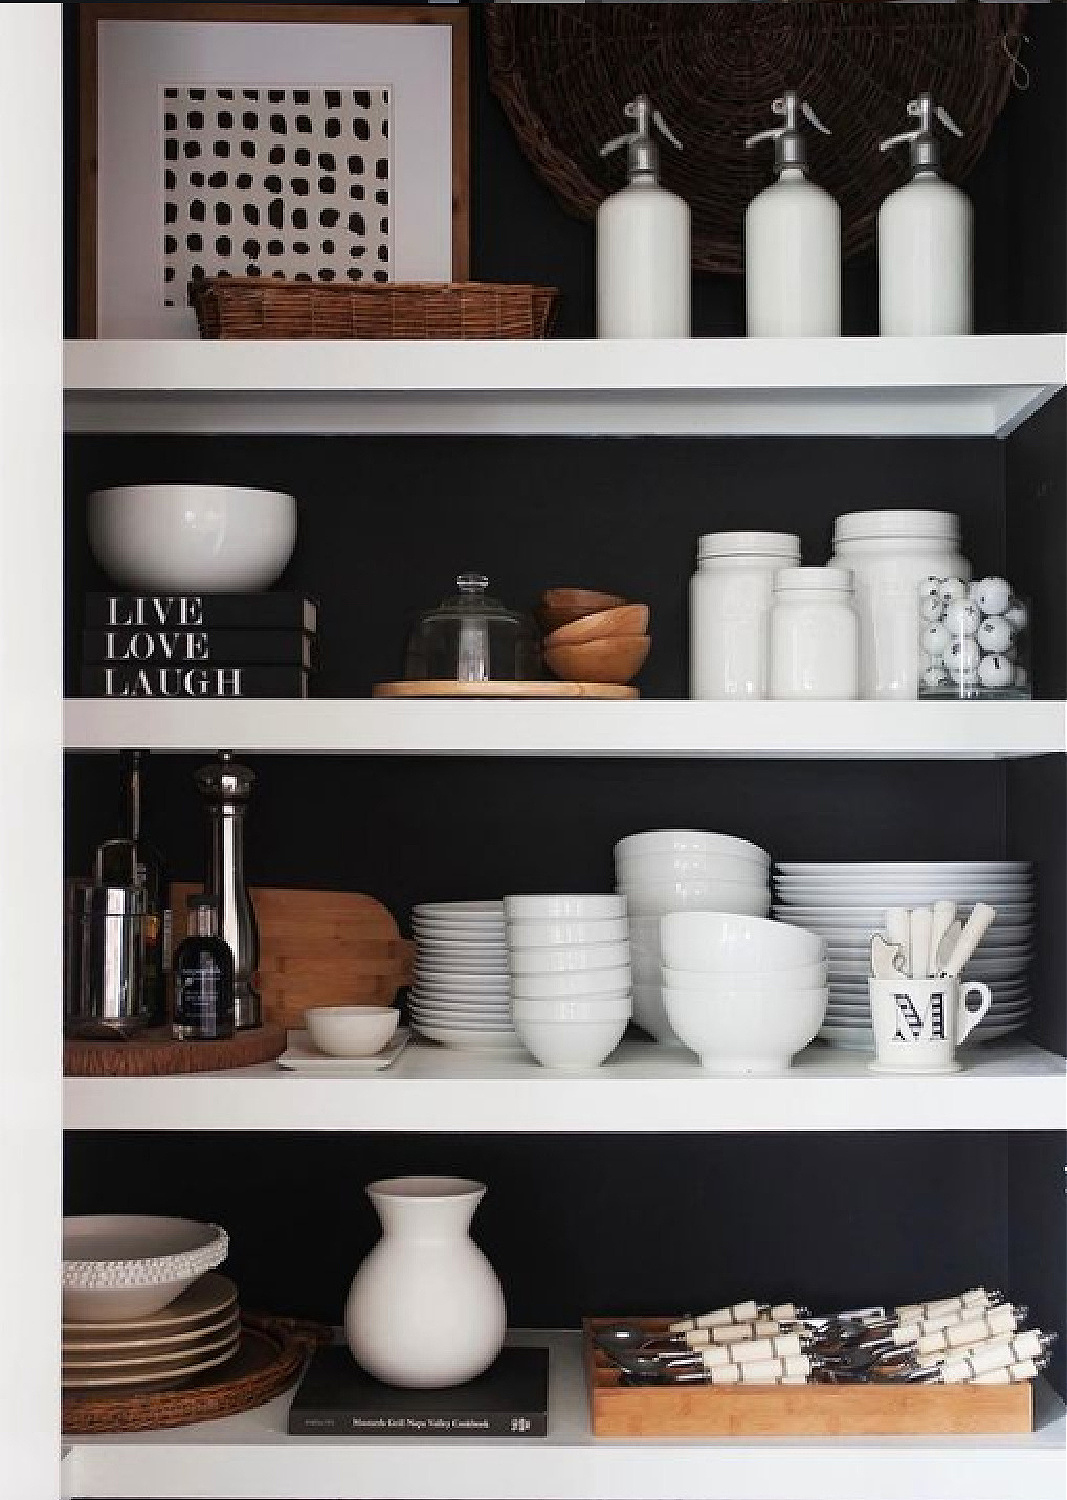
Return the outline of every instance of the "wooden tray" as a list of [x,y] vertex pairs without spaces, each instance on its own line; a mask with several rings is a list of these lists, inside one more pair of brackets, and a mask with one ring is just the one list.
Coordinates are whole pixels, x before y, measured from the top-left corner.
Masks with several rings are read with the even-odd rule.
[[[858,1386],[627,1387],[620,1384],[621,1374],[595,1347],[592,1334],[599,1325],[620,1320],[597,1318],[583,1321],[583,1353],[590,1398],[592,1431],[595,1437],[655,1437],[662,1438],[964,1434],[1019,1434],[1033,1431],[1033,1395],[1031,1382],[1005,1386]],[[667,1319],[627,1319],[653,1331],[664,1331]]]
[[631,700],[639,698],[641,692],[635,687],[612,684],[557,681],[500,681],[467,683],[435,680],[390,682],[375,685],[372,690],[372,698],[456,698],[489,699],[578,699]]
[[114,1076],[137,1077],[187,1074],[241,1068],[272,1060],[286,1049],[287,1035],[284,1027],[266,1024],[261,1027],[236,1033],[233,1038],[220,1041],[176,1041],[166,1028],[147,1031],[128,1040],[67,1040],[64,1044],[64,1075],[71,1077],[99,1077]]
[[236,1355],[226,1364],[174,1390],[151,1392],[126,1391],[106,1394],[65,1392],[62,1403],[62,1432],[70,1434],[118,1433],[170,1428],[232,1415],[256,1408],[288,1388],[295,1381],[314,1346],[330,1342],[330,1331],[321,1325],[282,1318],[242,1314],[242,1340]]

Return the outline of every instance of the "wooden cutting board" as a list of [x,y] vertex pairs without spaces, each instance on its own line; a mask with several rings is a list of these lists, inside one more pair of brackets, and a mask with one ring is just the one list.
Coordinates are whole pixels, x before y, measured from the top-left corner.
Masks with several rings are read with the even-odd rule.
[[[250,891],[260,932],[259,990],[262,997],[264,1020],[292,1029],[303,1026],[303,1011],[314,1005],[392,1005],[400,988],[409,982],[415,946],[401,938],[395,918],[380,901],[361,893],[252,887]],[[170,889],[172,920],[172,951],[186,930],[186,897],[200,892],[201,886],[174,881]]]

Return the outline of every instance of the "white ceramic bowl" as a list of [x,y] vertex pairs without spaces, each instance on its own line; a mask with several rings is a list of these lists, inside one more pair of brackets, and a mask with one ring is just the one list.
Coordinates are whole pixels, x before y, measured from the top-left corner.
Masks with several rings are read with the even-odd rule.
[[505,918],[510,923],[551,920],[603,920],[626,918],[625,898],[618,895],[596,894],[507,895],[504,899]]
[[724,834],[695,830],[653,830],[627,835],[615,844],[615,855],[627,858],[648,854],[668,854],[701,853],[746,859],[764,869],[769,868],[771,861],[769,853],[748,840]]
[[571,1023],[591,1021],[628,1020],[633,1012],[629,995],[622,996],[591,998],[563,998],[551,1000],[515,1000],[512,1010],[515,1021]]
[[583,1071],[600,1065],[617,1047],[627,1027],[629,1012],[628,1006],[626,1014],[618,1017],[580,1021],[535,1019],[531,1017],[515,1018],[515,1029],[521,1041],[543,1067],[564,1071]]
[[704,991],[713,983],[716,989],[728,989],[739,992],[755,992],[772,987],[782,991],[821,988],[827,984],[828,964],[823,961],[804,966],[754,973],[728,971],[684,970],[663,966],[656,975],[657,981],[679,990]]
[[628,886],[634,882],[682,879],[713,879],[740,882],[765,888],[769,886],[769,870],[748,858],[697,852],[678,853],[645,853],[634,855],[617,855],[615,862],[619,886]]
[[635,983],[633,990],[633,1021],[660,1045],[677,1047],[681,1045],[669,1022],[664,1004],[662,987],[659,983],[652,985]]
[[182,1218],[130,1215],[65,1216],[63,1223],[63,1319],[72,1322],[119,1322],[144,1316],[162,1310],[203,1275],[221,1265],[228,1252],[228,1235],[220,1226]]
[[695,881],[649,882],[629,887],[627,897],[631,918],[661,917],[671,912],[684,911],[706,911],[733,912],[757,916],[765,916],[771,907],[771,895],[766,887],[729,882]]
[[735,913],[688,911],[665,915],[660,926],[664,963],[671,968],[758,973],[803,966],[824,961],[825,952],[823,938],[789,924]]
[[277,581],[291,557],[296,540],[297,508],[293,495],[262,489],[200,484],[149,484],[117,487],[95,491],[88,496],[88,535],[93,555],[115,585],[135,590],[186,593],[210,592],[239,593],[266,590]]
[[512,976],[510,983],[512,996],[515,1000],[561,998],[573,996],[616,995],[628,994],[631,987],[631,972],[628,965],[617,969],[585,971],[576,973]]
[[629,923],[625,916],[602,919],[563,919],[517,920],[510,923],[507,932],[507,942],[510,950],[544,947],[571,947],[583,944],[597,945],[626,942],[629,936]]
[[547,947],[517,948],[511,951],[508,962],[512,975],[556,974],[587,972],[622,967],[630,962],[630,946],[627,941],[610,943],[593,943]]
[[789,1067],[793,1057],[814,1039],[822,1026],[829,998],[825,989],[746,998],[743,1005],[726,996],[705,996],[689,991],[665,990],[664,1005],[671,1028],[686,1046],[698,1054],[703,1068],[714,1073],[737,1075],[780,1073]]
[[304,1020],[313,1045],[322,1052],[337,1057],[367,1057],[379,1053],[391,1040],[398,1026],[399,1012],[391,1007],[351,1006],[309,1008],[304,1013]]

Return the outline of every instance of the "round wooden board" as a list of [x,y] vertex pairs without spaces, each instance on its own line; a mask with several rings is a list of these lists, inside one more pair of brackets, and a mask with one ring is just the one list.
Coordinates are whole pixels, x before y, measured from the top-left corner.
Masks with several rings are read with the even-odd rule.
[[137,1077],[183,1074],[241,1068],[272,1060],[285,1050],[288,1041],[285,1028],[267,1023],[261,1027],[236,1033],[233,1038],[222,1041],[183,1042],[175,1040],[166,1029],[151,1030],[125,1041],[95,1040],[67,1040],[64,1044],[64,1075],[72,1077],[99,1077],[114,1076]]
[[467,683],[449,681],[426,680],[382,683],[372,688],[372,698],[463,698],[486,699],[576,699],[633,700],[641,696],[638,688],[613,684],[560,681],[498,681]]

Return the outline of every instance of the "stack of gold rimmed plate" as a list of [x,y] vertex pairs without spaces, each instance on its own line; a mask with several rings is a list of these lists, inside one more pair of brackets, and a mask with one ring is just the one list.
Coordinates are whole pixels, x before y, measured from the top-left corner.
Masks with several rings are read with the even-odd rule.
[[132,1388],[159,1390],[175,1387],[199,1374],[222,1365],[236,1354],[240,1340],[240,1317],[236,1287],[229,1277],[210,1271],[163,1309],[121,1321],[62,1322],[62,1386],[67,1391]]

